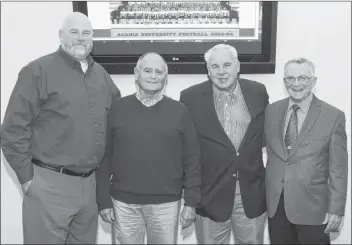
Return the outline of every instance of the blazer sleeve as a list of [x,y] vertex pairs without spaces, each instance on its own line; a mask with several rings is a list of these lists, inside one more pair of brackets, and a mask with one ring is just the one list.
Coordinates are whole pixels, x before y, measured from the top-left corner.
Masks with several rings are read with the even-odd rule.
[[185,93],[186,92],[182,91],[181,90],[180,97],[179,101],[181,102],[188,107],[189,110],[189,106],[187,102]]
[[192,118],[191,114],[186,107],[185,112],[182,118],[183,128],[184,126],[183,139],[183,145],[182,149],[183,155],[183,168],[184,176],[183,180],[184,190],[184,196],[185,204],[183,205],[194,207],[198,207],[201,197],[200,187],[201,183],[200,153],[200,148],[197,134]]
[[[264,107],[264,122],[265,124],[266,110],[266,109],[269,104],[269,96],[266,89],[265,85],[263,85],[264,87],[264,101],[263,99]],[[262,148],[266,147],[266,139],[265,132],[263,132],[262,145]],[[264,125],[263,127],[263,131],[264,131]]]
[[345,207],[347,194],[348,170],[347,138],[345,128],[346,118],[345,120],[345,115],[342,111],[338,117],[334,128],[332,134],[330,142],[329,151],[329,204],[328,211],[329,213],[343,216],[345,211]]

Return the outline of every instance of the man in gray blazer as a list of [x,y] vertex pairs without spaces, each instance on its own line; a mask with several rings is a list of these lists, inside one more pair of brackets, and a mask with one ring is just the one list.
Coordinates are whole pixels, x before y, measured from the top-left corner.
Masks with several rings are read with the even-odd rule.
[[344,216],[347,191],[348,157],[347,150],[347,140],[345,128],[345,116],[343,112],[319,99],[311,92],[316,82],[315,69],[312,62],[303,58],[297,58],[287,62],[284,69],[284,83],[289,94],[289,98],[278,101],[266,107],[265,122],[265,132],[268,161],[266,167],[266,195],[269,220],[268,221],[271,244],[330,244],[329,232],[339,227]]

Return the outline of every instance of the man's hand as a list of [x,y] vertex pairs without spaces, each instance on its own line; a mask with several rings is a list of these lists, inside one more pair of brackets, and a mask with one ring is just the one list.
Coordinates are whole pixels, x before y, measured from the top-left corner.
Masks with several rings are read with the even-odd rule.
[[343,217],[344,216],[341,216],[334,214],[327,213],[324,220],[323,224],[326,224],[327,222],[327,226],[324,232],[327,233],[328,233],[335,229],[339,228],[340,225],[342,221]]
[[111,223],[114,221],[115,221],[115,214],[113,208],[106,208],[108,209],[104,209],[100,211],[100,215],[102,219],[106,222]]
[[188,206],[184,206],[181,213],[180,222],[182,229],[184,229],[190,226],[194,222],[195,218],[195,208]]
[[22,184],[21,185],[23,195],[27,193],[25,192],[27,192],[30,185],[32,181],[33,180],[30,180]]

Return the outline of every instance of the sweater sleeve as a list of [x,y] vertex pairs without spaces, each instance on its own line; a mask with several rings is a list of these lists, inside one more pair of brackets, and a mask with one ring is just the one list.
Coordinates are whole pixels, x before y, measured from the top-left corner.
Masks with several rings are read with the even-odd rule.
[[110,191],[111,185],[110,181],[111,175],[111,163],[113,144],[113,131],[112,133],[113,125],[113,119],[115,115],[114,108],[114,104],[117,102],[113,102],[110,110],[108,116],[106,140],[106,147],[105,154],[99,168],[96,172],[96,196],[98,208],[99,212],[104,209],[111,208],[113,207],[112,202],[110,195]]
[[185,206],[198,207],[201,197],[200,187],[201,183],[200,154],[200,148],[198,140],[198,136],[190,113],[186,107],[183,115],[182,120],[184,130],[183,135],[183,161],[184,183],[184,192]]

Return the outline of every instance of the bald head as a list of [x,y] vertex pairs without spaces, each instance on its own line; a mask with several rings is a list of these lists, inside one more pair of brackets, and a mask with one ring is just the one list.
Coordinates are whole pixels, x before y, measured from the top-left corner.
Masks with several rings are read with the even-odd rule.
[[62,23],[61,30],[68,30],[73,25],[78,24],[76,23],[85,24],[88,28],[92,29],[92,26],[90,21],[86,15],[80,12],[73,12],[66,16]]
[[82,61],[86,59],[92,48],[93,44],[92,40],[93,36],[92,26],[90,21],[87,16],[79,12],[73,12],[68,15],[64,20],[61,28],[59,34],[61,45],[64,50],[70,55],[78,61]]

